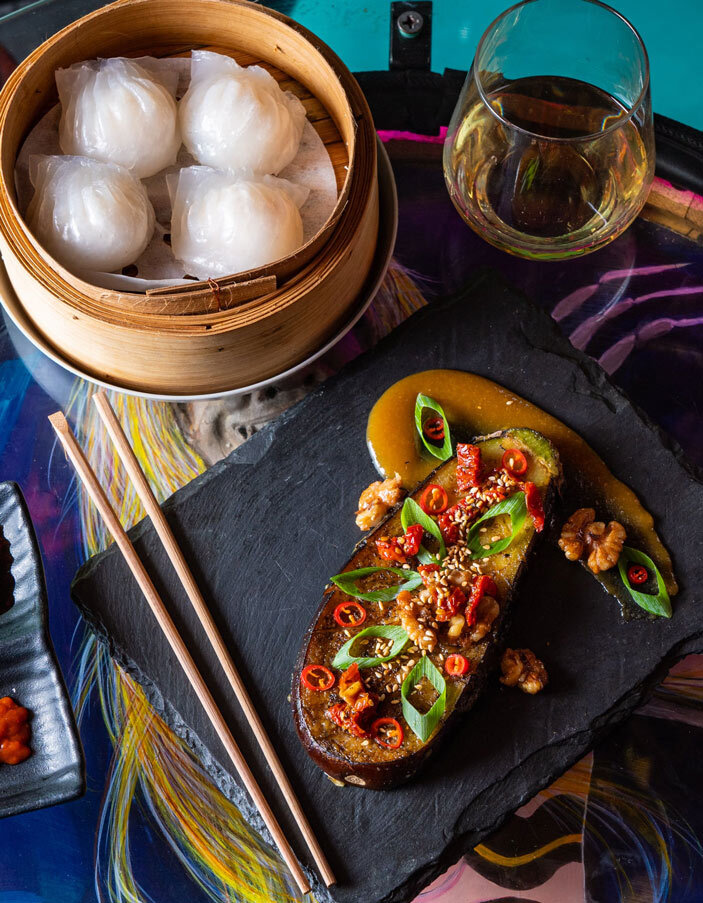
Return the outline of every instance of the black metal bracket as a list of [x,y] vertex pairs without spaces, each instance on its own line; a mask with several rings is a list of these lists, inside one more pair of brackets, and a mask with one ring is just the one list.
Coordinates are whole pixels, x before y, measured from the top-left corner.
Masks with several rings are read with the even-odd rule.
[[431,40],[432,6],[431,0],[418,0],[418,2],[406,2],[406,0],[391,3],[389,69],[394,70],[405,69],[430,70],[431,62]]

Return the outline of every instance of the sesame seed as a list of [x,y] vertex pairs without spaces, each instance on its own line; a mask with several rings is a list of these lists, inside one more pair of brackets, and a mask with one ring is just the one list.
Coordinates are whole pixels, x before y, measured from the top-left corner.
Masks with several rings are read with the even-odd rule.
[[363,746],[368,746],[369,744],[369,743],[368,739],[364,740],[363,740],[361,744]]
[[511,400],[506,402],[506,406],[509,406],[513,404],[514,402]]

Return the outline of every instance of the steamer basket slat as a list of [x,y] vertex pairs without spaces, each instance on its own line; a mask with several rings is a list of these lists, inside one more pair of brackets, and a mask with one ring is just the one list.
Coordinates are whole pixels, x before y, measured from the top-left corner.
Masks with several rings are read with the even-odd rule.
[[[41,45],[15,70],[0,93],[0,250],[17,297],[36,329],[69,360],[87,372],[141,391],[171,394],[219,392],[258,382],[295,365],[322,345],[349,316],[370,269],[378,232],[378,195],[375,132],[368,107],[357,83],[339,60],[319,39],[285,16],[244,0],[119,0],[68,26]],[[244,65],[263,64],[284,88],[298,95],[330,155],[338,185],[338,202],[328,222],[306,245],[291,256],[264,267],[218,279],[216,284],[192,283],[143,293],[98,288],[72,275],[46,253],[27,229],[17,208],[14,186],[14,164],[23,140],[39,118],[57,101],[54,70],[85,59],[123,55],[177,56],[199,47],[227,53]]]

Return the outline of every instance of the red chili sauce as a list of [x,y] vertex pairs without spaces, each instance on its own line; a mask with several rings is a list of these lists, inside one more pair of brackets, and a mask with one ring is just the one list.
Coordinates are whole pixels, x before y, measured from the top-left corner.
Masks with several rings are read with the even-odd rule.
[[31,754],[29,743],[31,731],[29,723],[30,714],[28,710],[14,701],[9,697],[1,697],[0,702],[0,764],[16,765],[27,759]]

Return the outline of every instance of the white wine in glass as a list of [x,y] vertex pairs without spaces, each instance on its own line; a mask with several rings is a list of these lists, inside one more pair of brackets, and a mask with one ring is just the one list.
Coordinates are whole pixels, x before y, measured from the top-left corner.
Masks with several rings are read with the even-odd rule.
[[[486,30],[449,127],[444,152],[445,179],[453,202],[467,223],[492,244],[521,256],[546,259],[576,256],[592,251],[614,239],[632,222],[645,202],[654,172],[653,132],[646,51],[636,32],[618,13],[592,0],[527,0],[503,14]],[[529,35],[550,35],[536,48]],[[588,46],[589,35],[600,41],[598,54]],[[601,63],[593,62],[610,49],[613,55]]]

